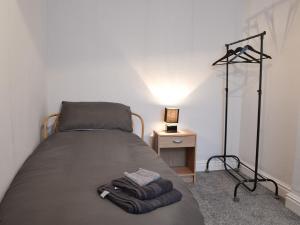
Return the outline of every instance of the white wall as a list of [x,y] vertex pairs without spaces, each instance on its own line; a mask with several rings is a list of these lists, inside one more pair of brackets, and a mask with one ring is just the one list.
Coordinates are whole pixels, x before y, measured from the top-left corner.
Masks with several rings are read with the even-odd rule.
[[43,64],[44,65],[42,54],[43,50],[43,40],[45,35],[44,26],[42,22],[45,11],[43,2],[39,0],[4,0],[0,2],[0,100],[1,104],[0,117],[0,200],[18,169],[39,141],[40,125],[41,119],[45,114],[45,89]]
[[[297,55],[293,55],[293,57],[298,57],[294,59],[294,65],[290,67],[292,68],[291,73],[292,71],[295,75],[293,81],[292,87],[295,91],[295,95],[298,97],[295,102],[294,104],[298,106],[296,114],[297,114],[297,119],[296,117],[295,123],[297,127],[296,140],[297,138],[296,145],[296,146],[294,158],[292,178],[291,191],[287,196],[286,201],[286,206],[292,210],[299,215],[300,215],[300,103],[299,99],[300,93],[300,75],[299,77],[300,71],[300,67],[295,60],[299,59],[300,55],[299,50],[300,52],[300,43],[299,45],[300,31],[298,30],[294,30],[293,35],[293,43],[296,44],[296,48],[294,48],[293,52],[297,49]],[[296,18],[298,22],[298,27],[299,25],[300,17],[300,13],[298,13]]]
[[[300,197],[300,105],[299,103],[298,112],[298,117],[297,126],[298,124],[297,140],[296,151],[294,159],[293,176],[292,185],[292,189],[295,193],[296,194]],[[300,96],[300,93],[299,94],[298,96]],[[300,85],[300,80],[299,83]],[[298,79],[300,79],[299,77]],[[299,91],[300,92],[300,88]]]
[[[299,29],[300,23],[300,2],[297,0],[284,0],[278,1],[266,0],[262,1],[258,0],[248,1],[248,15],[245,26],[246,33],[254,34],[266,30],[267,34],[265,40],[265,52],[271,55],[274,58],[265,63],[263,77],[263,102],[262,113],[260,153],[260,168],[265,172],[276,178],[288,187],[291,185],[292,181],[293,168],[297,138],[297,127],[299,95],[299,77],[300,65],[298,61],[300,57],[300,33]],[[256,127],[257,103],[258,67],[253,66],[249,66],[245,75],[247,75],[243,89],[241,121],[241,128],[240,153],[241,159],[253,165],[254,160]],[[258,49],[260,49],[258,43],[250,43]]]
[[[211,63],[224,54],[224,43],[241,37],[241,18],[244,11],[245,2],[237,0],[220,1],[170,0],[157,0],[153,1],[143,0],[100,0],[91,0],[85,1],[73,0],[71,5],[69,0],[50,0],[48,4],[47,22],[48,32],[47,84],[49,112],[58,112],[61,100],[78,101],[109,101],[120,102],[130,105],[133,111],[139,113],[145,118],[147,140],[154,129],[162,128],[161,110],[167,105],[178,106],[180,110],[180,126],[195,130],[198,134],[198,160],[204,160],[214,154],[221,152],[222,140],[224,82],[224,68],[212,68]],[[231,101],[231,109],[234,114],[231,119],[233,128],[230,134],[236,138],[229,143],[233,152],[237,152],[238,144],[240,98],[233,91]]]

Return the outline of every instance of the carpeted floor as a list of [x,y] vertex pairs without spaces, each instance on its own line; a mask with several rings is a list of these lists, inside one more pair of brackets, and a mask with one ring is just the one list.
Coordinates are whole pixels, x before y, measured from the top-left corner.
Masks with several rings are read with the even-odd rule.
[[233,197],[233,190],[235,185],[235,181],[223,171],[215,171],[217,172],[202,173],[198,173],[196,185],[189,184],[191,190],[198,202],[201,211],[205,219],[206,225],[300,225],[300,217],[299,217],[285,207],[282,200],[276,200],[272,192],[260,185],[259,186],[256,192],[252,193],[247,192],[244,188],[240,188],[238,194],[240,201],[235,203],[232,199]]

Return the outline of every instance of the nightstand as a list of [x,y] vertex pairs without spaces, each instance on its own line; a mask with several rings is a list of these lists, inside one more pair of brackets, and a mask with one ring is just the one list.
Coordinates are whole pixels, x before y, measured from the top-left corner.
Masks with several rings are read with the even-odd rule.
[[162,157],[171,168],[173,168],[178,175],[184,177],[191,177],[195,184],[195,164],[196,158],[195,160],[196,154],[196,133],[188,130],[183,130],[176,133],[168,133],[165,131],[154,131],[153,147],[157,154]]

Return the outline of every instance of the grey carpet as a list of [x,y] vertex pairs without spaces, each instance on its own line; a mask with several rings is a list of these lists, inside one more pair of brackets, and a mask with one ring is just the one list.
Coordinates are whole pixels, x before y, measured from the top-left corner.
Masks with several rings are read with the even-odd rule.
[[240,201],[235,203],[232,199],[233,197],[233,190],[235,185],[235,181],[223,171],[215,171],[217,172],[201,173],[197,173],[197,181],[195,185],[189,184],[191,190],[198,202],[202,213],[205,219],[206,225],[300,225],[300,218],[284,206],[284,202],[281,200],[276,200],[272,192],[260,185],[259,185],[255,193],[251,193],[240,187],[238,194]]

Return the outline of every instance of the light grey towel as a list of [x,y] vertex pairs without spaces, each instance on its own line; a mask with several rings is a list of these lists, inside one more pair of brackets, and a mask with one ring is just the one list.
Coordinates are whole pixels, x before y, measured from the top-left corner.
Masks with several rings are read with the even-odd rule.
[[137,184],[141,186],[144,186],[154,181],[155,181],[160,178],[160,174],[159,174],[155,172],[140,168],[139,169],[139,170],[135,172],[132,173],[124,172],[124,175],[131,180]]

